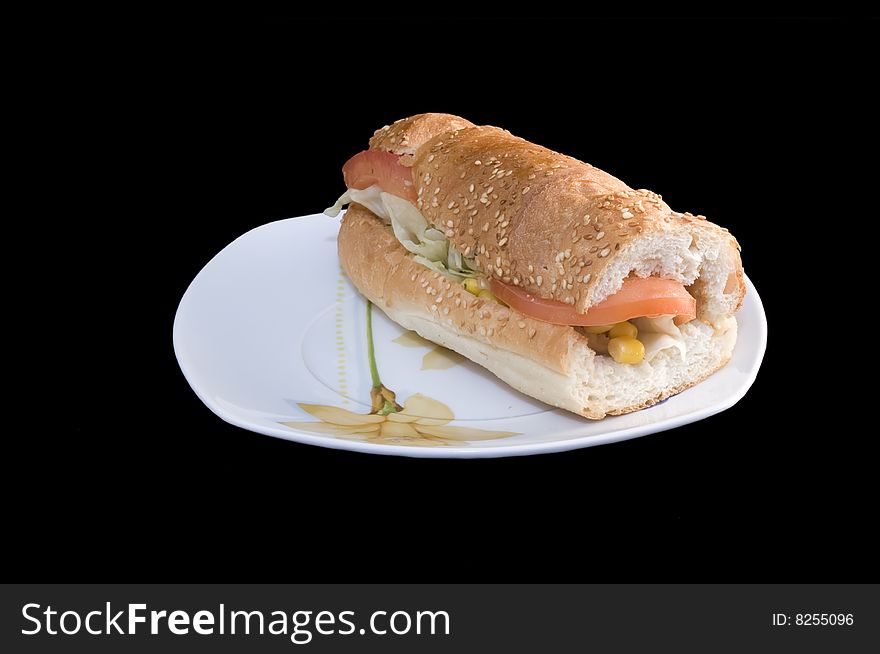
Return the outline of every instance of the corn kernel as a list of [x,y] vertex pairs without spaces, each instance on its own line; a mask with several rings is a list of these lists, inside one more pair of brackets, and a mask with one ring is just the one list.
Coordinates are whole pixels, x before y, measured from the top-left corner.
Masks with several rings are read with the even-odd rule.
[[472,278],[467,278],[462,282],[465,289],[467,292],[478,295],[481,289],[477,280]]
[[481,289],[476,295],[481,298],[498,302],[498,300],[496,297],[490,290],[486,289]]
[[621,337],[635,339],[638,334],[638,330],[636,326],[630,322],[625,321],[616,324],[612,327],[609,333],[609,338],[616,338]]
[[608,345],[608,350],[613,360],[619,363],[634,364],[638,364],[644,359],[645,353],[645,349],[643,343],[635,338],[617,337],[609,340]]
[[616,325],[612,324],[606,325],[586,326],[582,329],[588,333],[593,334],[601,334],[607,332],[612,329]]

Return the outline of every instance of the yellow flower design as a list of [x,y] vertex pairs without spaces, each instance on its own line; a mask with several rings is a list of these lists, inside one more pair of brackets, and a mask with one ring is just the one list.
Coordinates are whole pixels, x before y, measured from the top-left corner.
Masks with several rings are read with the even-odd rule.
[[378,443],[417,446],[466,445],[466,441],[486,440],[514,436],[517,432],[505,432],[453,426],[448,425],[455,418],[452,410],[442,402],[417,393],[406,399],[401,410],[384,415],[376,414],[359,414],[334,406],[300,403],[300,407],[320,422],[281,422],[286,426],[303,431],[321,434],[327,434]]

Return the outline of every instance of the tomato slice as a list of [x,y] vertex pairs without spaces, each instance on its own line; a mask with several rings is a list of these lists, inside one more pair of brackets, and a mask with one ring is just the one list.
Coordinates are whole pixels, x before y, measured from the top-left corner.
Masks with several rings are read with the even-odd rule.
[[490,284],[492,292],[511,307],[530,317],[550,323],[564,325],[591,326],[612,324],[643,316],[675,315],[677,325],[689,321],[696,317],[696,301],[680,282],[655,277],[641,278],[627,278],[619,291],[583,313],[578,313],[573,306],[557,301],[537,297],[516,286],[509,285],[492,278]]
[[412,180],[412,174],[411,169],[399,164],[399,156],[389,152],[366,150],[355,155],[345,163],[342,169],[345,183],[348,188],[361,190],[378,183],[382,191],[401,197],[415,203],[417,196]]

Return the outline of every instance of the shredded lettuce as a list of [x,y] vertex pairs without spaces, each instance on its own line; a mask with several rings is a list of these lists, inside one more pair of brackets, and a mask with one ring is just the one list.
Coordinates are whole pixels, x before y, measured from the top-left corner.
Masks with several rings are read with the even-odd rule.
[[437,262],[447,259],[448,253],[448,241],[443,233],[429,226],[426,220],[421,213],[413,204],[402,198],[383,192],[381,197],[388,214],[394,234],[403,246],[409,251],[428,260]]
[[326,215],[333,217],[338,215],[343,205],[353,202],[363,205],[385,222],[391,226],[396,238],[407,250],[415,255],[414,260],[424,266],[435,271],[458,278],[471,278],[482,275],[472,258],[466,257],[451,244],[443,232],[429,225],[420,211],[410,202],[397,196],[381,191],[377,184],[362,190],[348,189],[333,206],[325,210]]
[[381,191],[377,185],[373,185],[365,189],[349,189],[341,195],[334,205],[325,209],[324,213],[330,217],[334,217],[338,216],[343,206],[352,202],[357,202],[371,211],[387,222],[388,222],[387,212],[381,198]]

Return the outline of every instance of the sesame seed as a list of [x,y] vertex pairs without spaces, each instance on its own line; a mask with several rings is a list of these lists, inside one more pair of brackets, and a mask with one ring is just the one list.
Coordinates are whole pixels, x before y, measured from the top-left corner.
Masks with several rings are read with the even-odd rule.
[[447,209],[451,209],[455,206],[455,202],[454,201],[450,201],[447,205]]
[[507,237],[503,237],[498,243],[499,247],[503,246],[508,242],[508,238]]
[[456,208],[452,210],[453,215],[456,215],[460,213],[460,209],[458,208]]
[[488,202],[488,198],[484,195],[480,197],[479,201],[483,204],[487,204]]
[[460,179],[464,179],[466,175],[466,173],[464,170],[460,175]]
[[441,190],[439,186],[437,187],[436,187],[434,191],[434,195],[435,195],[439,194],[440,190]]
[[432,312],[436,312],[437,310],[437,306],[433,304],[429,306]]
[[485,223],[482,228],[483,233],[484,232],[488,232],[489,227],[489,223]]
[[485,336],[486,334],[486,329],[485,327],[481,325],[478,330],[480,335]]
[[626,219],[633,218],[634,214],[627,209],[622,212],[622,215],[625,220]]
[[536,332],[537,331],[533,328],[528,329],[528,333],[529,339],[533,338],[535,336]]
[[431,155],[429,155],[427,160],[429,163],[433,161],[435,157],[432,153]]
[[501,266],[501,257],[499,256],[497,257],[496,258],[496,266]]
[[588,283],[591,278],[591,273],[586,273],[581,279],[582,283]]
[[527,176],[529,180],[535,179],[536,175],[533,173]]
[[536,280],[537,286],[541,287],[543,279],[541,275],[536,276]]
[[503,275],[503,271],[502,268],[498,267],[496,267],[495,271],[498,276],[502,276]]
[[478,166],[482,164],[483,163],[479,160],[475,160],[473,164]]
[[527,186],[523,188],[522,193],[523,195],[528,193],[531,187]]
[[461,300],[460,298],[456,298],[455,301],[455,306],[460,306],[461,304]]
[[470,192],[474,192],[475,187],[473,183],[471,183],[468,188],[469,193]]
[[449,226],[450,228],[454,226],[454,222],[452,220],[448,220],[446,224],[448,228]]
[[518,321],[517,326],[521,329],[525,328],[526,324],[524,321]]
[[605,236],[605,232],[603,231],[601,231],[595,236],[596,240],[600,240]]
[[445,235],[449,238],[452,238],[454,235],[454,231],[453,229],[449,229],[445,231]]
[[606,257],[608,256],[610,252],[610,248],[606,247],[600,253],[599,251],[599,256],[602,257]]
[[485,193],[487,194],[491,194],[493,192],[494,188],[494,186],[490,186],[486,189]]

